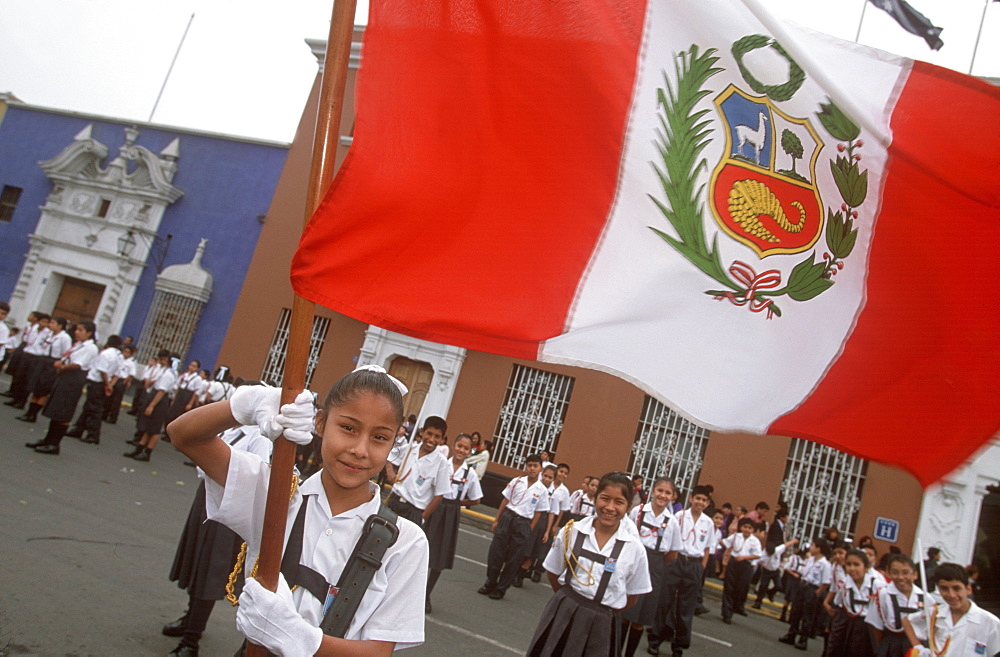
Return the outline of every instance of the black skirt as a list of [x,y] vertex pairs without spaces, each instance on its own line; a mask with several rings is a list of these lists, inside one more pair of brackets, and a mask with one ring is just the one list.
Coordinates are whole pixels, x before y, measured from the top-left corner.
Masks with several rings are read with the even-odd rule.
[[562,656],[587,657],[619,657],[621,648],[620,641],[621,622],[617,613],[609,607],[597,603],[577,593],[568,585],[562,587],[550,600],[544,610],[527,653],[528,657],[558,657]]
[[165,394],[154,408],[149,416],[145,415],[145,410],[152,401],[156,393],[151,390],[147,403],[143,410],[139,415],[137,421],[137,430],[144,433],[155,434],[162,433],[170,405],[170,400]]
[[51,394],[56,379],[58,375],[54,366],[58,359],[46,356],[34,356],[29,362],[27,370],[27,386],[26,390],[32,395],[42,397]]
[[[226,598],[226,585],[243,542],[242,538],[223,525],[207,519],[205,482],[201,482],[198,488],[183,530],[169,575],[170,581],[174,581],[192,597],[205,600],[220,600]],[[234,584],[234,593],[238,596],[242,590],[243,580],[242,574]]]
[[172,403],[170,404],[166,418],[167,424],[186,412],[186,407],[193,395],[193,391],[185,389],[178,389]]
[[664,553],[646,547],[646,551],[652,588],[651,592],[641,595],[635,605],[622,612],[622,618],[627,621],[649,627],[653,625],[662,587],[663,575],[665,566],[664,559]]
[[87,371],[79,369],[72,369],[58,374],[42,414],[55,422],[68,423],[72,421],[86,381]]
[[452,569],[456,552],[461,506],[459,500],[443,499],[440,505],[428,519],[426,525],[426,529],[429,545],[429,569],[434,570]]

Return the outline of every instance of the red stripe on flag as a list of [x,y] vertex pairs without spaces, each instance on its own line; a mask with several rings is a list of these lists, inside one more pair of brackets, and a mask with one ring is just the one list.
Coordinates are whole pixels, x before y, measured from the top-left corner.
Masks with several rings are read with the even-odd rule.
[[[644,2],[629,1],[614,3],[425,1],[372,2],[359,78],[355,140],[344,166],[304,233],[291,269],[295,292],[326,307],[380,327],[439,342],[520,357],[536,358],[538,343],[561,333],[576,287],[607,219],[614,194],[642,31]],[[601,80],[599,87],[568,81]]]
[[1000,153],[1000,89],[932,65],[916,62],[893,113],[889,170],[870,258],[866,305],[842,354],[808,400],[772,425],[771,433],[812,439],[873,460],[901,464],[926,487],[949,473],[1000,429],[1000,333],[1000,309],[994,288],[1000,261],[1000,188],[996,182]]

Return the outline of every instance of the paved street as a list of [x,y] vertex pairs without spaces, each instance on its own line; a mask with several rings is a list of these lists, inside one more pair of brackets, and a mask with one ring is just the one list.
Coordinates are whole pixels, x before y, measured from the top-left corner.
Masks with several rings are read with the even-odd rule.
[[[24,448],[22,443],[42,437],[48,422],[28,425],[13,419],[19,412],[0,405],[0,605],[0,656],[4,644],[10,656],[164,656],[178,641],[160,634],[160,627],[183,613],[187,595],[167,579],[177,540],[198,482],[193,468],[183,465],[183,456],[164,442],[148,464],[121,457],[133,420],[123,413],[117,426],[107,425],[99,448],[66,438],[60,457],[46,457]],[[435,657],[524,654],[541,610],[551,594],[547,585],[527,583],[523,589],[511,589],[506,599],[493,602],[475,592],[484,579],[489,533],[471,524],[462,527],[456,568],[442,576],[434,592],[434,612],[427,617],[426,644],[405,654]],[[712,613],[696,619],[694,644],[686,656],[772,656],[805,654],[775,641],[786,627],[772,618],[754,614],[726,626],[720,621],[718,595],[711,590],[706,602]],[[241,640],[234,627],[234,610],[225,601],[217,604],[202,643],[202,656],[230,656]],[[813,640],[809,654],[820,654],[821,643]],[[0,377],[0,390],[7,389],[7,376]],[[639,654],[646,655],[643,641]]]

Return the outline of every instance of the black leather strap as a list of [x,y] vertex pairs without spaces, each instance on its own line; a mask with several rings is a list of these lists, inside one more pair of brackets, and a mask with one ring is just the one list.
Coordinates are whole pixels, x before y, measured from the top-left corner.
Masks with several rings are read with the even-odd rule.
[[[583,547],[587,534],[578,531],[573,547],[572,552],[578,563],[579,558],[583,557],[604,567],[593,601],[601,605],[602,600],[610,581],[614,568],[610,570],[606,567],[607,561],[617,562],[625,543],[622,539],[617,539],[610,555],[608,556],[588,550]],[[565,577],[565,584],[568,585],[571,574],[567,571]]]

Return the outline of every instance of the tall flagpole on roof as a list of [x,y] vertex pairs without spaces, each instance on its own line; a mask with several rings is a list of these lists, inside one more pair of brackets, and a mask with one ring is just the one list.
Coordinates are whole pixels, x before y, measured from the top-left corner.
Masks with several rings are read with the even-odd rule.
[[860,38],[860,34],[862,27],[865,14],[869,0],[862,0],[862,9],[861,14],[859,19],[859,23],[854,42],[858,43]]
[[171,62],[149,116],[147,122],[152,122],[153,117],[160,101],[173,69],[195,16],[195,13],[192,13],[187,24]]
[[[320,203],[333,176],[353,32],[357,0],[334,0],[323,70],[313,148],[312,162],[303,227]],[[256,577],[261,584],[271,591],[276,590],[281,560],[296,445],[282,437],[274,443],[261,544]],[[315,304],[295,294],[293,299],[281,396],[282,405],[289,403],[304,389]],[[247,651],[248,657],[266,657],[267,651],[262,647],[250,644]]]
[[977,54],[978,49],[989,4],[996,0],[985,0],[984,6],[979,28],[976,39],[968,73],[971,75],[973,74],[973,69]]

